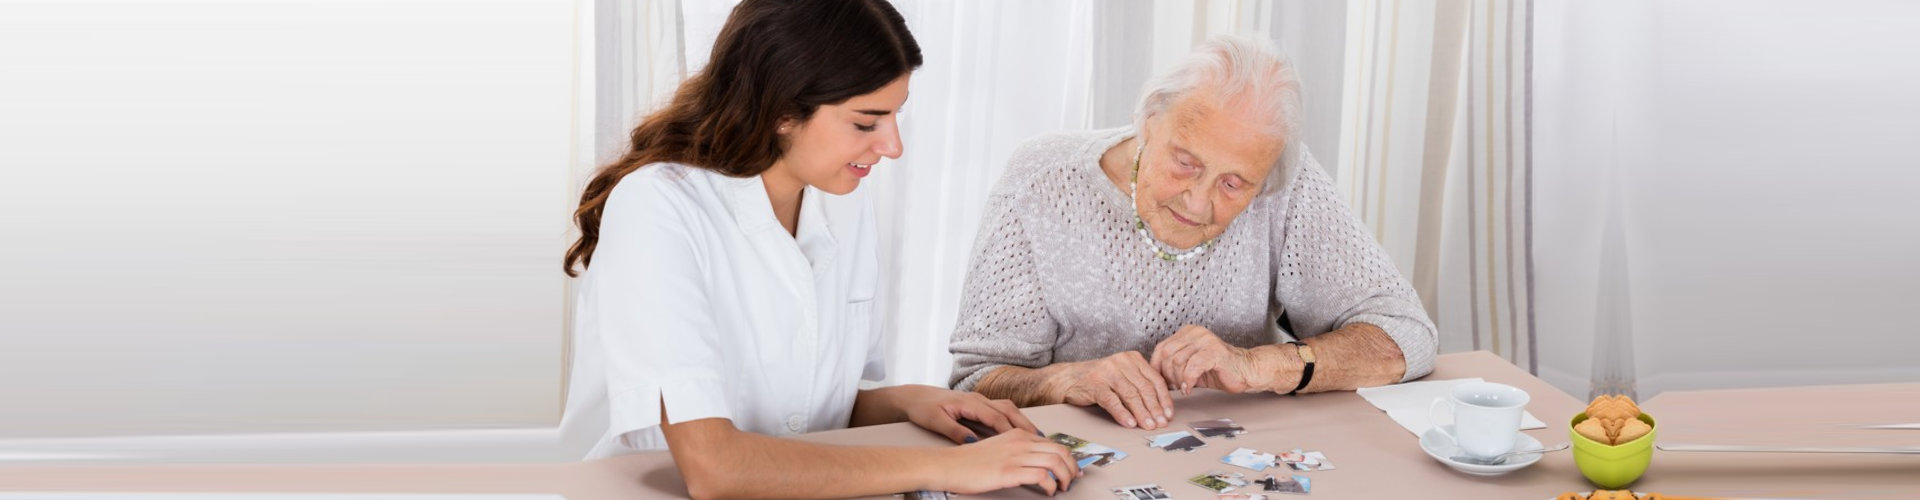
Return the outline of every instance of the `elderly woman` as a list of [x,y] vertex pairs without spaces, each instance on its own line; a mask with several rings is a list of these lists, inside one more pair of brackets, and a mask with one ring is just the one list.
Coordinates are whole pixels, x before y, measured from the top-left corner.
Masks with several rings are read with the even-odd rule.
[[[1172,72],[1149,83],[1130,128],[1052,135],[1032,140],[1014,154],[986,209],[950,350],[956,356],[951,386],[1027,406],[1060,403],[1101,406],[1125,427],[1164,428],[1173,414],[1172,390],[1190,393],[1196,386],[1231,392],[1295,393],[1354,389],[1415,379],[1432,371],[1437,331],[1410,287],[1365,228],[1340,201],[1328,176],[1296,142],[1300,84],[1292,68],[1268,43],[1224,36],[1204,44]],[[1286,341],[1278,325],[1284,322],[1299,341]]]

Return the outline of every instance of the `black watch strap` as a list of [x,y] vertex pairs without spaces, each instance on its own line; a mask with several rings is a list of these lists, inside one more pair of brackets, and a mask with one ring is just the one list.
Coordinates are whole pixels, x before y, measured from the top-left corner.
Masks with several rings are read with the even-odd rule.
[[1315,368],[1315,359],[1310,346],[1298,341],[1291,341],[1287,343],[1296,345],[1297,351],[1299,355],[1304,363],[1304,367],[1298,386],[1292,391],[1287,395],[1295,395],[1308,386],[1311,381]]

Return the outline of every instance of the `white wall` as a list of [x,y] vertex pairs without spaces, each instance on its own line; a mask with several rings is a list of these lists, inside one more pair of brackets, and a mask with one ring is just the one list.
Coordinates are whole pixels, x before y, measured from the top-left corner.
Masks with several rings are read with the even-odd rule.
[[533,426],[552,425],[558,418],[563,287],[558,258],[574,193],[569,183],[574,4],[564,0],[464,3],[414,0],[369,2],[0,2],[0,402],[0,437]]
[[1594,295],[1609,181],[1618,178],[1630,277],[1631,330],[1642,398],[1662,391],[1703,388],[1920,380],[1920,338],[1911,315],[1920,298],[1920,196],[1920,151],[1911,146],[1920,134],[1920,58],[1913,55],[1920,42],[1920,3],[1885,1],[1732,1],[1636,2],[1541,1],[1536,20],[1535,185],[1542,375],[1570,393],[1585,395],[1596,321]]

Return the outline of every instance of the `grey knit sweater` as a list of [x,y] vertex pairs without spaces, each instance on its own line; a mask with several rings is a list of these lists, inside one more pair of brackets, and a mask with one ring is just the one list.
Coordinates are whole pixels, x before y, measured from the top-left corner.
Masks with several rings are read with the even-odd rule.
[[1403,381],[1430,374],[1437,348],[1436,330],[1415,293],[1367,231],[1338,198],[1331,180],[1310,157],[1283,173],[1282,187],[1253,201],[1204,254],[1179,262],[1157,259],[1135,231],[1129,195],[1109,181],[1098,165],[1103,152],[1134,134],[1130,128],[1048,135],[1029,141],[1014,153],[985,210],[950,347],[955,363],[950,382],[955,389],[970,390],[992,368],[1009,365],[1037,368],[1051,363],[1092,360],[1130,349],[1149,355],[1155,345],[1188,323],[1207,327],[1231,345],[1248,347],[1285,341],[1274,322],[1284,311],[1297,338],[1312,337],[1355,322],[1381,327],[1399,345],[1408,366]]

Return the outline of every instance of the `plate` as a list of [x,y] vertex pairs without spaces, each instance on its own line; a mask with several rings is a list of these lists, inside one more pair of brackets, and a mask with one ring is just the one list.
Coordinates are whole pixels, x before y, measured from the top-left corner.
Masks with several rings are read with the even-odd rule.
[[[1423,451],[1436,460],[1462,473],[1481,476],[1498,476],[1529,466],[1539,461],[1544,454],[1530,454],[1517,456],[1509,459],[1507,463],[1499,465],[1481,465],[1458,462],[1448,457],[1462,454],[1451,438],[1436,427],[1429,430],[1420,437],[1420,445]],[[1515,441],[1515,450],[1537,449],[1544,447],[1538,440],[1524,433],[1519,433]]]

